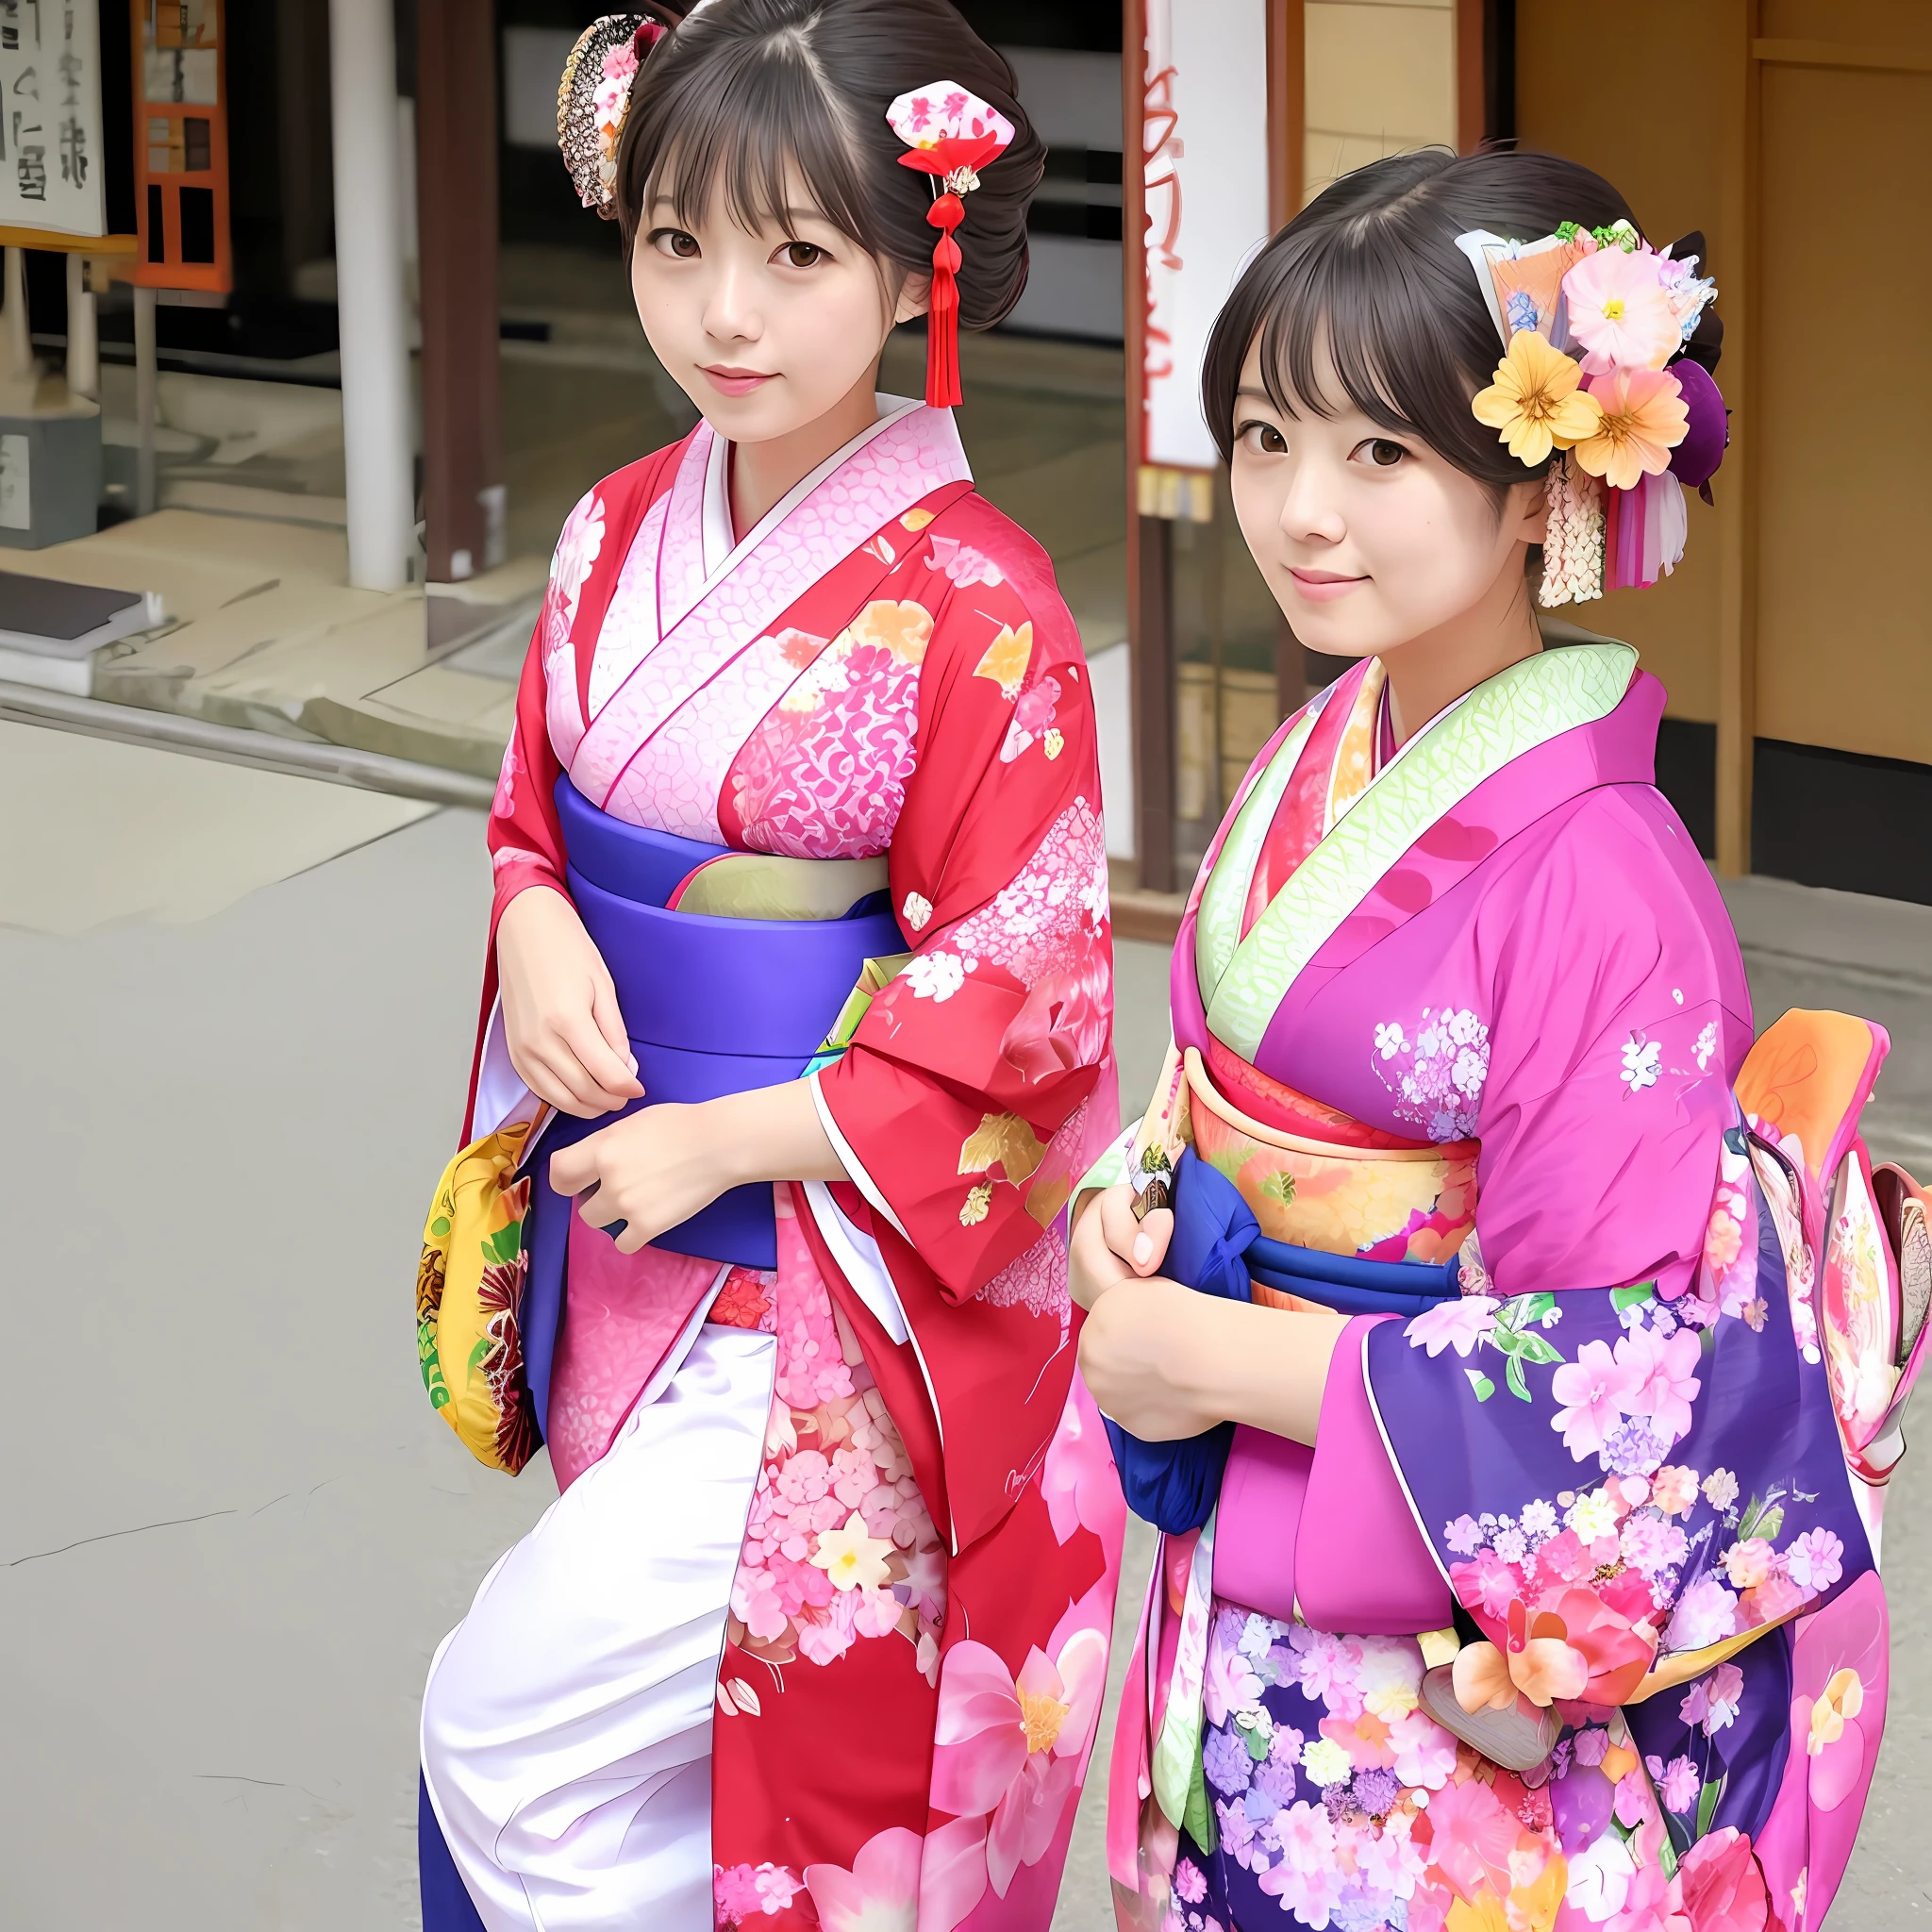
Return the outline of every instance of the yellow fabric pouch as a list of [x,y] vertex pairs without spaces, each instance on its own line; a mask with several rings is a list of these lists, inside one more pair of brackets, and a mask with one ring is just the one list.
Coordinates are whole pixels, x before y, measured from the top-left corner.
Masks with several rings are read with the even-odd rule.
[[426,1218],[416,1297],[420,1368],[431,1404],[481,1463],[512,1474],[522,1471],[540,1442],[525,1371],[520,1324],[529,1265],[525,1238],[532,1190],[531,1177],[517,1173],[532,1126],[522,1122],[491,1134],[463,1149],[446,1167]]

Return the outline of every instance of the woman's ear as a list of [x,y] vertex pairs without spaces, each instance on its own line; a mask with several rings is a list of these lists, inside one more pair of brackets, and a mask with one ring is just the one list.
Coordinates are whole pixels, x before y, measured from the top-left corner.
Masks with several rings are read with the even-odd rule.
[[1535,547],[1545,542],[1548,510],[1548,490],[1546,478],[1510,485],[1506,506],[1506,521],[1510,522],[1513,540]]
[[931,278],[929,275],[908,275],[901,286],[892,319],[895,326],[928,313],[930,303]]

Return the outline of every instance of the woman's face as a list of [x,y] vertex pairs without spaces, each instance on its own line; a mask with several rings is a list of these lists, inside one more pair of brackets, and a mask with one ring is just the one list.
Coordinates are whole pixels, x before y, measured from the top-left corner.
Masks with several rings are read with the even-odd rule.
[[715,191],[695,227],[681,225],[667,197],[659,194],[645,210],[632,253],[632,288],[641,322],[655,355],[717,431],[734,442],[761,442],[803,429],[831,410],[861,382],[869,384],[891,327],[920,309],[901,299],[896,314],[878,263],[813,208],[795,174],[788,180],[787,217],[749,232],[730,216],[722,192]]
[[1453,625],[1494,594],[1507,576],[1521,581],[1524,546],[1542,538],[1542,486],[1533,481],[1510,488],[1500,518],[1491,492],[1416,437],[1392,434],[1350,403],[1324,351],[1317,359],[1317,376],[1333,414],[1324,418],[1304,404],[1298,416],[1283,415],[1265,395],[1258,343],[1247,355],[1234,410],[1233,499],[1242,536],[1300,642],[1317,652],[1351,658],[1383,654]]

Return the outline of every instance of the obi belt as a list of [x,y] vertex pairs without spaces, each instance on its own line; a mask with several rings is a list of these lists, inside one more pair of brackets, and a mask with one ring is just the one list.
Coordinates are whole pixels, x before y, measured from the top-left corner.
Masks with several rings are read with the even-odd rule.
[[[589,803],[564,776],[554,791],[566,848],[568,888],[579,916],[610,974],[645,1097],[592,1121],[558,1114],[545,1126],[533,1165],[531,1262],[525,1318],[526,1372],[540,1426],[547,1429],[548,1392],[564,1303],[568,1235],[575,1204],[549,1186],[549,1157],[641,1108],[666,1102],[693,1103],[797,1079],[819,1058],[867,969],[867,962],[903,953],[904,942],[885,891],[870,891],[839,918],[724,918],[675,908],[697,874],[717,861],[756,856],[623,823]],[[650,1244],[662,1250],[760,1270],[776,1266],[775,1222],[770,1184],[735,1187]]]
[[[1180,1154],[1172,1185],[1174,1226],[1161,1274],[1201,1291],[1241,1301],[1255,1300],[1257,1287],[1348,1315],[1389,1314],[1407,1318],[1460,1294],[1458,1257],[1443,1262],[1387,1261],[1327,1253],[1262,1236],[1257,1217],[1232,1181],[1189,1147]],[[1201,1527],[1215,1506],[1235,1432],[1234,1423],[1223,1423],[1194,1438],[1145,1442],[1104,1417],[1129,1508],[1171,1535]]]

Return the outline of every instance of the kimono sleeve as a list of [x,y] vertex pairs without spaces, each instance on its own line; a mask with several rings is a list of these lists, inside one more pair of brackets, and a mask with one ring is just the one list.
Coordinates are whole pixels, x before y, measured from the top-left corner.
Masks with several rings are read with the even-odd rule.
[[892,905],[914,950],[908,964],[872,1004],[844,1057],[814,1076],[822,1115],[853,1178],[871,1205],[915,1249],[947,1301],[964,1301],[1035,1245],[1058,1218],[1096,1136],[1112,1131],[1113,1095],[1095,1091],[1110,1070],[1111,954],[1095,730],[1084,659],[1073,623],[1041,563],[1004,568],[956,548],[921,677],[917,758],[890,854]]
[[489,819],[486,837],[491,859],[493,886],[491,929],[492,937],[506,905],[520,892],[540,885],[565,893],[563,840],[552,794],[561,768],[549,738],[546,721],[547,689],[543,664],[544,619],[541,616],[520,677],[515,716]]
[[1786,1249],[1751,1164],[1730,1083],[1750,1034],[1736,948],[1707,874],[1670,865],[1646,795],[1588,807],[1556,847],[1531,852],[1507,900],[1481,1123],[1480,1276],[1465,1271],[1462,1298],[1367,1331],[1364,1385],[1392,1468],[1441,1574],[1486,1641],[1457,1666],[1491,1695],[1515,1690],[1569,1715],[1643,1700],[1707,1674],[1798,1612],[1817,1608],[1871,1566],[1871,1553],[1847,1478],[1824,1370],[1797,1339]]

